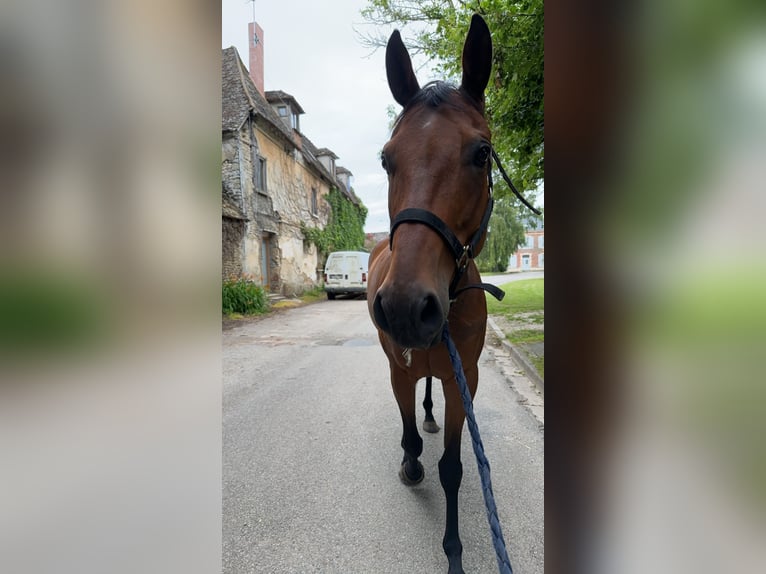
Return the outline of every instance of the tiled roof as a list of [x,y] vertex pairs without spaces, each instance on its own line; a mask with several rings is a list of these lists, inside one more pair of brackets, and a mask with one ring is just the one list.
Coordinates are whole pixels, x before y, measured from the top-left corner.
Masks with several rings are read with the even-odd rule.
[[235,47],[230,47],[222,50],[222,131],[238,131],[251,112],[264,121],[271,131],[279,134],[293,146],[296,145],[292,132],[276,114],[271,106],[255,87]]
[[[316,158],[320,155],[330,154],[335,158],[339,157],[327,148],[323,148],[317,149],[315,145],[305,135],[301,134],[303,145],[303,149],[304,155],[314,167],[318,169],[323,175],[327,179],[334,185],[354,204],[359,205],[361,202],[352,189],[347,189],[343,183],[331,175],[321,162]],[[338,171],[336,166],[336,172]]]
[[361,199],[356,195],[352,186],[348,191],[348,195],[353,203],[356,205],[361,205]]
[[222,131],[238,131],[248,116],[251,108],[242,80],[238,64],[239,58],[234,47],[223,50],[222,59]]
[[304,156],[313,167],[318,170],[323,177],[333,184],[336,184],[336,179],[325,167],[318,159],[320,152],[307,136],[299,132],[303,144],[302,149]]
[[[331,155],[335,160],[339,157],[327,148],[317,148],[310,139],[300,132],[291,130],[279,117],[268,102],[284,102],[292,104],[295,110],[300,113],[305,113],[293,96],[280,90],[265,92],[265,99],[256,88],[235,47],[230,47],[222,50],[222,131],[238,131],[252,112],[260,120],[259,124],[278,134],[293,147],[299,147],[307,161],[322,177],[335,186],[355,204],[361,204],[353,189],[349,190],[330,173],[318,159],[319,155]],[[228,194],[224,193],[224,214],[232,218],[238,215],[235,202],[225,199]],[[348,172],[345,168],[337,168],[339,173]]]

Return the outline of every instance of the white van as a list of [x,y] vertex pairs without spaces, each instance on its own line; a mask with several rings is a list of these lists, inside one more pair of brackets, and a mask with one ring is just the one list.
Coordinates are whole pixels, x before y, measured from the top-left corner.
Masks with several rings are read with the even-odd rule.
[[324,272],[324,286],[328,299],[333,300],[337,294],[367,293],[367,281],[369,253],[354,251],[340,251],[328,254]]

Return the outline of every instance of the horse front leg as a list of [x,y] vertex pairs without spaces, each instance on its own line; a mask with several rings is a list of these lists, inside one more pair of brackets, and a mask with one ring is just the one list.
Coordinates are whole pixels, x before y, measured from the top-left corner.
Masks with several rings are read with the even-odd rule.
[[399,408],[403,425],[403,431],[401,445],[404,451],[404,455],[399,472],[399,477],[404,484],[410,486],[420,483],[424,477],[424,469],[418,458],[422,454],[423,442],[418,432],[416,420],[416,390],[417,378],[413,379],[406,371],[392,366],[391,373],[391,383]]
[[426,387],[424,400],[422,404],[425,411],[425,417],[423,425],[423,430],[430,433],[437,433],[440,429],[439,425],[437,424],[433,415],[432,386],[432,377],[430,376],[426,378]]
[[[448,559],[449,567],[448,574],[464,574],[462,563],[462,554],[463,548],[459,537],[458,496],[463,474],[461,459],[461,439],[465,416],[464,408],[456,380],[452,378],[442,382],[445,396],[445,420],[444,451],[443,455],[439,462],[439,469],[440,481],[445,494],[446,504],[446,522],[443,543],[443,549]],[[465,372],[471,396],[475,396],[478,380],[478,370],[476,366]]]

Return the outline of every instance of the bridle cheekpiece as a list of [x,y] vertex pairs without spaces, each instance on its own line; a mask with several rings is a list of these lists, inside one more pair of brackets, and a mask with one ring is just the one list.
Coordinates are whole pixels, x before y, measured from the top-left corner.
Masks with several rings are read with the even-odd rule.
[[403,223],[418,223],[426,225],[439,234],[450,250],[455,258],[456,270],[449,288],[449,302],[455,301],[459,295],[467,289],[476,288],[484,289],[499,300],[503,300],[504,292],[495,286],[485,283],[470,285],[457,289],[458,285],[468,267],[470,261],[475,257],[480,242],[488,227],[494,204],[492,192],[491,161],[491,156],[488,160],[488,201],[480,224],[467,243],[463,244],[445,222],[432,212],[421,208],[405,208],[392,219],[389,238],[389,248],[393,249],[393,237],[398,226]]

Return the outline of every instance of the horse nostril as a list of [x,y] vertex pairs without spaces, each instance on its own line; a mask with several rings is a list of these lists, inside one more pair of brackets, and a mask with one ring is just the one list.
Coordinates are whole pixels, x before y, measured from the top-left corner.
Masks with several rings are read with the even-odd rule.
[[405,348],[427,348],[433,345],[435,338],[441,331],[444,321],[443,307],[436,295],[431,293],[421,296],[399,297],[381,288],[374,297],[372,304],[372,314],[374,322],[379,329],[391,336],[396,343]]
[[380,328],[385,332],[390,332],[389,324],[382,306],[382,298],[379,292],[375,297],[373,305],[373,312],[375,321]]
[[421,323],[429,329],[434,330],[438,329],[443,324],[443,317],[442,308],[436,296],[429,294],[423,300],[420,316]]

